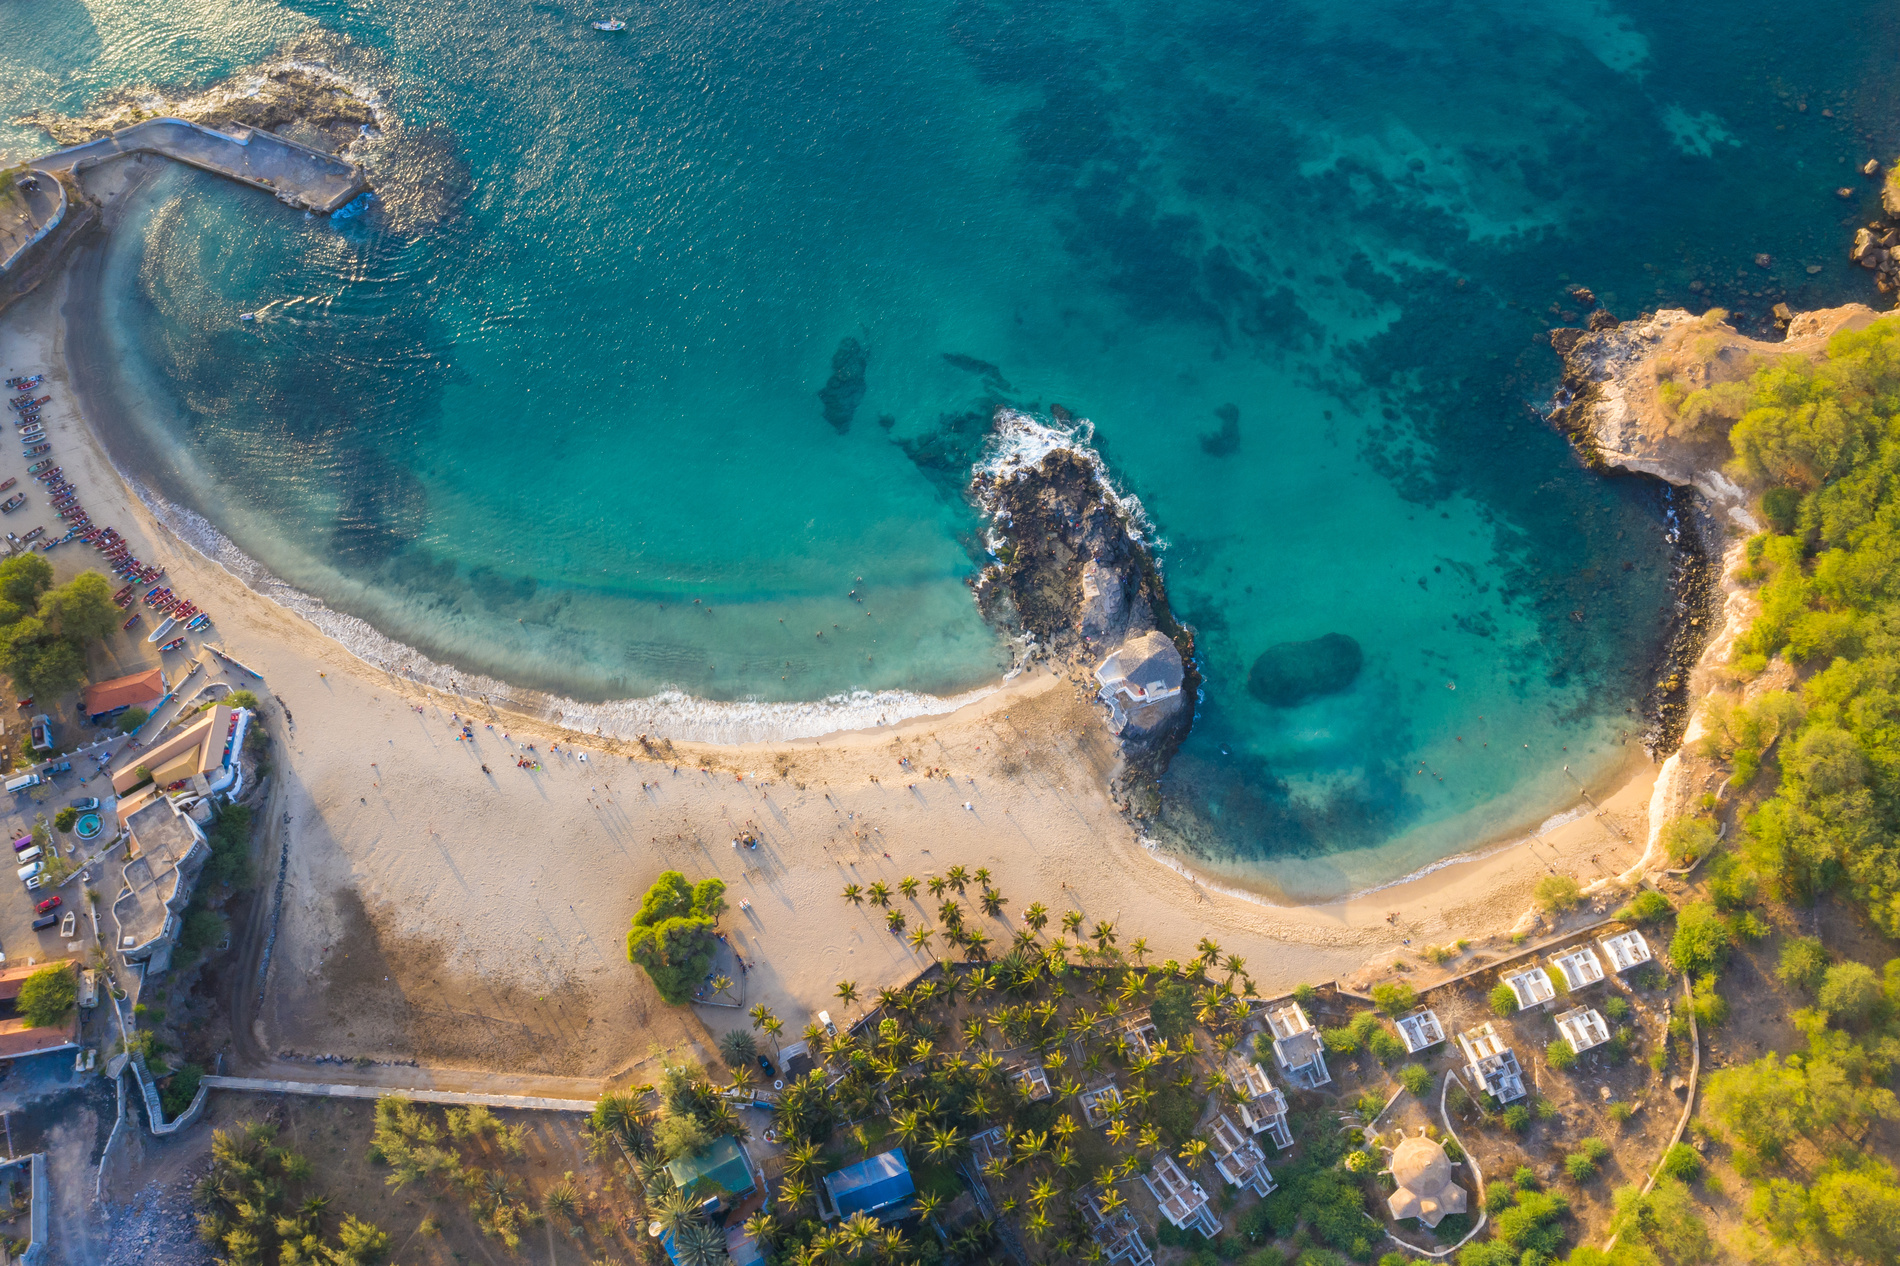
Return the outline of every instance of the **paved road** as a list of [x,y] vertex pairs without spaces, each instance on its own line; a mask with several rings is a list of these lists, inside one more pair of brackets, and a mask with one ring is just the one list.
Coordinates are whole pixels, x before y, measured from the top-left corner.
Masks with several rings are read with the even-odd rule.
[[0,214],[0,260],[9,259],[53,218],[61,205],[61,195],[57,184],[49,178],[41,177],[35,181],[32,189],[19,188],[20,204]]

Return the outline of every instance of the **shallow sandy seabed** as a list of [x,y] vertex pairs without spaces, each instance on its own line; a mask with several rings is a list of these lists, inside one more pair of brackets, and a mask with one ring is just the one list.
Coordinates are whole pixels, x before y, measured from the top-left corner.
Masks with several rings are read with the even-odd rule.
[[[1203,936],[1242,958],[1261,993],[1329,978],[1364,982],[1427,943],[1500,938],[1524,915],[1535,880],[1555,869],[1589,881],[1626,869],[1643,850],[1653,766],[1626,767],[1590,812],[1528,840],[1349,901],[1279,908],[1168,865],[1149,852],[1104,791],[1111,744],[1084,686],[1041,669],[950,713],[816,739],[724,747],[682,743],[664,754],[575,734],[380,670],[182,543],[131,492],[74,406],[60,319],[92,321],[59,282],[0,317],[0,365],[7,375],[45,372],[53,399],[45,414],[58,458],[97,523],[114,525],[216,621],[210,640],[261,673],[274,755],[273,824],[289,832],[288,882],[265,1002],[254,1030],[259,1052],[324,1052],[544,1078],[598,1079],[628,1073],[657,1047],[690,1047],[744,1021],[741,1010],[667,1008],[624,955],[624,935],[644,889],[666,868],[724,878],[734,908],[723,924],[751,969],[742,975],[745,1004],[765,1002],[795,1034],[821,1008],[845,1019],[833,988],[847,978],[865,995],[913,976],[931,961],[883,928],[883,910],[842,900],[841,887],[986,866],[1009,903],[1001,918],[977,919],[999,944],[1031,902],[1086,916],[1115,923],[1123,949],[1142,936],[1153,959],[1190,957]],[[154,653],[139,636],[118,634],[93,665],[96,676],[131,670]],[[311,1068],[240,1051],[225,1066],[309,1076]],[[72,544],[48,555],[62,579],[98,559]],[[913,927],[938,923],[926,889],[916,902],[892,897]],[[758,833],[757,850],[734,848],[742,828]],[[472,721],[473,741],[458,741],[455,714]],[[540,771],[515,764],[529,742]],[[274,878],[276,841],[259,868]]]

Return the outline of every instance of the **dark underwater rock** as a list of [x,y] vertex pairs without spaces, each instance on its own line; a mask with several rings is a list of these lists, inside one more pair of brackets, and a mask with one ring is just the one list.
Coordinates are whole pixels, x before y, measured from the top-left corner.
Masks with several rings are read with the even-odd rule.
[[1225,457],[1237,452],[1240,443],[1239,408],[1231,403],[1225,403],[1214,411],[1222,424],[1217,432],[1203,433],[1198,437],[1201,449],[1210,456]]
[[944,352],[942,356],[945,361],[956,368],[981,376],[992,389],[1001,392],[1009,392],[1013,390],[1010,385],[1002,376],[998,367],[993,364],[974,357],[956,353]]
[[841,340],[832,358],[832,372],[825,386],[819,393],[826,421],[840,434],[848,432],[856,411],[866,391],[865,373],[868,360],[868,351],[860,341],[851,336]]
[[1281,643],[1270,647],[1254,661],[1247,689],[1257,699],[1274,707],[1291,707],[1311,699],[1343,691],[1353,683],[1363,666],[1363,652],[1354,638],[1335,632],[1307,641]]

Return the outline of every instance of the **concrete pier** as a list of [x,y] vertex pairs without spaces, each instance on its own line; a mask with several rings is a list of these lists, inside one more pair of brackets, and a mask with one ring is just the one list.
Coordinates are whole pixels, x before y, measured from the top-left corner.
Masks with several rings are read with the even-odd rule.
[[108,137],[58,151],[31,164],[37,169],[69,177],[124,155],[149,152],[240,182],[272,194],[290,205],[326,214],[339,209],[369,188],[361,168],[336,157],[265,132],[242,127],[228,133],[179,119],[157,118],[120,129]]

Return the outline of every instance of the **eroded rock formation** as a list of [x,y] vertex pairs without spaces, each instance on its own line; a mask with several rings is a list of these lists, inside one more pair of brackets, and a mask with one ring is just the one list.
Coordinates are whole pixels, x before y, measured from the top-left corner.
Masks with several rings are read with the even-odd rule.
[[993,561],[972,582],[980,608],[988,618],[1024,634],[1062,666],[1094,676],[1124,763],[1117,782],[1158,778],[1189,729],[1198,685],[1192,631],[1174,618],[1137,504],[1115,492],[1099,457],[1082,442],[1004,409],[996,415],[998,432],[1033,433],[1034,441],[1018,456],[1005,443],[1000,458],[980,467],[969,492],[991,521]]

